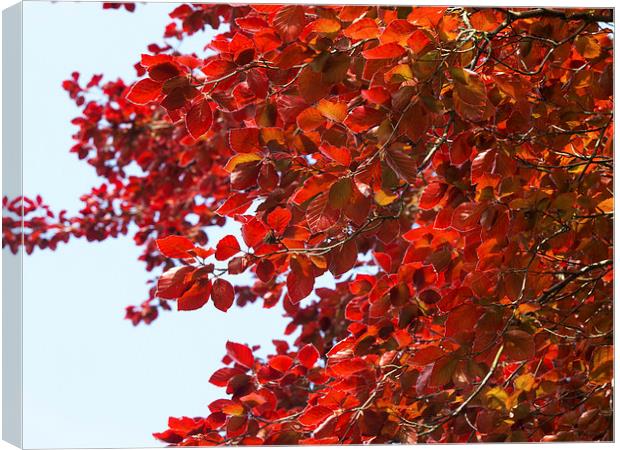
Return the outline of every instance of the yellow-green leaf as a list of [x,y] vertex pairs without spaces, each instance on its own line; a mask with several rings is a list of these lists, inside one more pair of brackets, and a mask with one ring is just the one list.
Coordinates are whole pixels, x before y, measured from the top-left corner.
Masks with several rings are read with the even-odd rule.
[[603,384],[611,381],[613,372],[613,345],[598,346],[592,354],[590,368],[590,380],[596,383]]
[[263,159],[263,156],[257,153],[242,153],[234,156],[229,160],[224,169],[231,174],[239,164],[241,164],[256,161]]

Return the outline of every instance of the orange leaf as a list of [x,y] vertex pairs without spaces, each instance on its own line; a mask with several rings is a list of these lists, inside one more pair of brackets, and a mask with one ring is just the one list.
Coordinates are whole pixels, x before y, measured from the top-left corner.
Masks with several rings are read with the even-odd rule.
[[390,59],[397,58],[402,56],[406,53],[405,49],[401,46],[397,44],[392,42],[387,44],[382,45],[363,51],[363,56],[367,59],[373,60],[374,59]]

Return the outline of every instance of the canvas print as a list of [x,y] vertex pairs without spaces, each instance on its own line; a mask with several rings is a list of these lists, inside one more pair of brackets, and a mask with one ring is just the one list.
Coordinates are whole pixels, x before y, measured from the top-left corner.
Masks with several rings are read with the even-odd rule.
[[[3,264],[23,265],[23,276],[3,280],[21,288],[22,411],[4,407],[4,416],[21,423],[24,447],[225,446],[613,441],[614,10],[560,7],[369,5],[25,2],[17,6],[23,16],[23,87],[3,86],[23,94],[23,191],[3,193]],[[5,168],[16,149],[3,145]],[[19,300],[4,295],[5,309]]]

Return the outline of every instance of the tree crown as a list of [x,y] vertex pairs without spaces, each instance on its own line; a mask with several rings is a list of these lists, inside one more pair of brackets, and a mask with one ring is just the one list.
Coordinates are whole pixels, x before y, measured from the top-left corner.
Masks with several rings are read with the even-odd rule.
[[[298,333],[293,346],[276,338],[274,352],[265,359],[256,358],[248,345],[229,341],[223,365],[209,381],[226,389],[226,397],[212,402],[205,418],[170,418],[167,430],[154,436],[166,442],[185,445],[515,441],[611,439],[613,162],[613,47],[610,10],[268,5],[183,5],[173,9],[165,37],[178,40],[207,28],[229,27],[210,42],[206,54],[181,54],[168,45],[151,44],[136,66],[138,82],[104,81],[100,74],[83,84],[76,72],[62,85],[83,112],[73,122],[77,129],[72,152],[95,169],[104,182],[82,197],[84,208],[75,216],[54,212],[39,198],[4,199],[3,245],[16,250],[52,249],[74,237],[95,241],[126,234],[132,224],[147,270],[163,269],[144,303],[127,308],[127,320],[150,324],[162,309],[228,308],[261,300],[267,309],[282,301],[289,321],[285,334]],[[239,222],[242,232],[209,244],[207,226]],[[254,277],[252,286],[233,286],[228,276],[248,272]],[[334,288],[315,287],[315,280],[328,272],[335,280]]]

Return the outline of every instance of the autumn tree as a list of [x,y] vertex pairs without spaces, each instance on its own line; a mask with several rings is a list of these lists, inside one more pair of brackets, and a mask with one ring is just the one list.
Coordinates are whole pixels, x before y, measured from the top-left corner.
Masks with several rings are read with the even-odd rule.
[[[208,380],[226,391],[201,418],[169,418],[169,428],[155,437],[179,445],[612,440],[613,130],[613,15],[611,10],[562,9],[185,4],[174,9],[164,33],[170,43],[210,27],[220,31],[203,54],[180,54],[170,45],[152,44],[136,66],[137,80],[104,80],[99,75],[84,84],[76,73],[62,85],[81,109],[72,152],[95,170],[104,182],[82,197],[84,208],[75,216],[55,212],[39,198],[4,199],[3,244],[13,250],[55,249],[73,237],[96,241],[127,234],[131,224],[147,270],[161,273],[142,305],[127,307],[127,318],[135,324],[152,322],[162,310],[227,309],[258,301],[268,308],[281,302],[290,321],[283,333],[296,336],[292,346],[274,336],[274,350],[265,359],[256,357],[251,346],[229,341],[221,368]],[[208,227],[225,225],[238,222],[242,233],[209,243]],[[229,275],[251,273],[253,285],[233,286]],[[314,288],[317,277],[334,277],[334,288]]]

